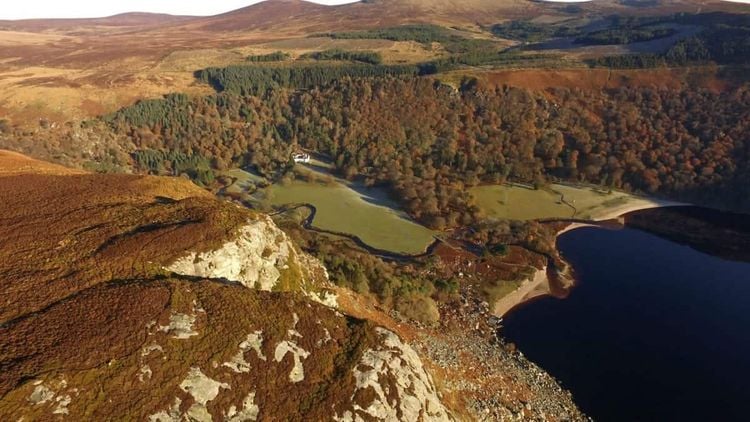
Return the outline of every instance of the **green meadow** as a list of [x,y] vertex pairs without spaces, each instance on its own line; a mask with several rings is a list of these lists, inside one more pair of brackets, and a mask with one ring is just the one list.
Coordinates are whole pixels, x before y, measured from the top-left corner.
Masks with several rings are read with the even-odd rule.
[[[611,193],[588,187],[575,187],[564,185],[552,185],[546,188],[536,190],[530,187],[519,185],[490,185],[474,187],[471,191],[479,206],[489,218],[520,220],[527,220],[557,218],[570,218],[593,219],[605,214],[611,210],[634,202],[638,199],[628,194],[616,191]],[[565,202],[561,200],[564,194]]]
[[264,201],[275,206],[302,203],[309,203],[316,207],[317,211],[313,225],[321,229],[350,234],[358,237],[369,246],[397,253],[416,254],[423,252],[434,240],[435,232],[407,218],[382,189],[359,187],[336,179],[328,183],[296,181],[284,184],[277,184],[266,189]]

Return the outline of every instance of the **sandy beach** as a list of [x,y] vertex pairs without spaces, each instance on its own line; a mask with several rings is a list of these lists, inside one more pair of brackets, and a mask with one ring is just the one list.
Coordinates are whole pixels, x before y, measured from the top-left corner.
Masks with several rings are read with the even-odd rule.
[[689,206],[690,204],[672,201],[655,199],[641,198],[633,198],[626,203],[612,207],[604,209],[598,212],[593,213],[591,217],[592,221],[599,222],[618,218],[626,214],[637,211],[656,208],[678,206]]
[[502,317],[515,306],[530,299],[543,295],[549,294],[549,286],[546,272],[547,268],[535,271],[533,278],[525,280],[515,291],[498,300],[495,304],[493,310],[493,314],[498,317]]

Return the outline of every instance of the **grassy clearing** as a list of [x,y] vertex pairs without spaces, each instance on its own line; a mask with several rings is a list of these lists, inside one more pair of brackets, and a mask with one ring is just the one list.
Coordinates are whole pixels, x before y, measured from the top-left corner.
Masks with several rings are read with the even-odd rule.
[[226,171],[220,172],[218,176],[225,176],[233,179],[235,182],[226,188],[226,193],[231,194],[240,194],[249,191],[253,191],[257,184],[261,184],[267,182],[264,178],[241,169],[232,169]]
[[397,211],[397,205],[390,200],[382,189],[372,188],[365,188],[336,181],[326,184],[295,181],[284,185],[278,184],[267,189],[265,193],[265,201],[276,206],[298,203],[310,203],[317,208],[314,225],[322,229],[352,234],[359,237],[365,243],[375,248],[401,253],[416,254],[424,251],[433,240],[435,232],[408,219]]
[[[622,207],[639,199],[622,192],[615,192],[609,193],[586,187],[575,187],[560,185],[553,185],[546,189],[537,190],[517,185],[493,185],[472,188],[471,192],[486,215],[491,218],[519,220],[528,220],[554,218],[572,218],[593,219],[606,214],[612,209]],[[570,206],[560,200],[563,194],[566,201]]]

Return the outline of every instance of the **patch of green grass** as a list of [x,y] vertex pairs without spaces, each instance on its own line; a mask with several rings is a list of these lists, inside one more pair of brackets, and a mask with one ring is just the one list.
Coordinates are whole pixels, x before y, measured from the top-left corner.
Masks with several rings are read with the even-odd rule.
[[[552,185],[548,188],[536,190],[518,185],[490,185],[472,188],[471,193],[476,199],[477,203],[487,216],[491,218],[515,220],[528,220],[558,218],[588,218],[605,212],[610,208],[614,208],[625,204],[633,198],[629,195],[621,192],[608,192],[586,187],[576,187],[564,185]],[[560,199],[564,195],[565,203]]]
[[408,219],[398,211],[394,202],[387,198],[386,192],[381,189],[373,188],[356,190],[340,181],[326,184],[295,181],[284,185],[278,184],[266,189],[266,202],[276,206],[301,203],[310,203],[318,209],[313,224],[318,228],[355,235],[368,245],[376,248],[399,253],[415,254],[422,252],[432,243],[435,232]]
[[488,217],[500,219],[519,220],[529,220],[549,218],[571,218],[574,210],[560,201],[560,195],[548,190],[537,190],[520,186],[498,185],[472,187],[471,192],[480,207]]

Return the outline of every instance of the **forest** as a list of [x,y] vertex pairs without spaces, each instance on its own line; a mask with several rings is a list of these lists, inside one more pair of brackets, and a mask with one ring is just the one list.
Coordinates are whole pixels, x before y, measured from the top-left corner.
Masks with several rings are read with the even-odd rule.
[[578,44],[593,45],[620,45],[633,43],[650,41],[668,37],[678,33],[675,29],[670,28],[650,27],[633,29],[610,29],[592,32],[580,37],[577,37],[574,42]]
[[558,26],[537,24],[529,21],[515,21],[493,25],[489,28],[493,35],[502,38],[531,43],[543,41],[555,37],[564,37],[577,36],[581,34],[580,30],[576,28],[565,26]]
[[679,41],[662,54],[648,53],[617,56],[607,56],[589,60],[589,65],[616,68],[649,68],[669,66],[682,66],[692,64],[702,64],[710,62],[726,65],[750,64],[750,26],[744,27],[736,27],[722,26],[717,28],[707,29],[697,35]]
[[225,91],[245,95],[260,95],[269,90],[280,88],[307,89],[328,84],[333,81],[342,78],[356,78],[394,75],[415,75],[419,73],[418,66],[400,65],[335,64],[327,65],[274,66],[270,67],[248,66],[231,66],[223,68],[209,68],[195,72],[197,79],[211,85],[219,92]]
[[350,51],[339,49],[331,49],[309,53],[301,56],[300,59],[310,59],[324,61],[349,61],[378,65],[382,63],[383,59],[381,53],[370,51]]
[[205,187],[209,186],[213,183],[215,176],[209,159],[198,154],[189,155],[183,152],[175,150],[168,151],[144,149],[135,151],[132,155],[135,166],[137,170],[154,174],[169,174],[173,176],[179,176],[184,175],[193,180],[198,184]]
[[509,180],[534,183],[538,186],[556,180],[589,183],[746,210],[750,209],[749,158],[750,92],[746,86],[722,94],[700,89],[659,90],[650,88],[626,88],[597,92],[558,88],[542,92],[506,87],[485,87],[478,80],[466,79],[458,91],[430,78],[388,77],[346,78],[303,91],[270,90],[259,96],[233,91],[191,99],[189,106],[168,107],[136,106],[121,111],[107,119],[112,128],[129,139],[137,149],[175,151],[209,158],[214,169],[248,165],[271,178],[288,170],[291,153],[300,146],[331,156],[337,171],[346,178],[362,178],[367,184],[387,186],[411,216],[435,229],[470,224],[481,217],[466,187]]
[[606,17],[603,21],[604,29],[588,30],[584,27],[577,27],[560,24],[541,24],[528,21],[514,21],[493,25],[489,29],[495,36],[530,43],[536,43],[553,38],[573,37],[575,43],[587,45],[622,45],[665,38],[676,34],[678,25],[698,27],[700,31],[689,37],[681,39],[666,51],[601,57],[586,60],[592,66],[619,68],[649,68],[713,62],[720,64],[746,64],[750,58],[750,17],[738,14],[716,13],[690,14],[683,13],[669,16]]
[[249,62],[256,63],[275,62],[279,62],[288,60],[292,57],[290,54],[282,51],[277,51],[272,53],[259,55],[250,55],[245,59]]

